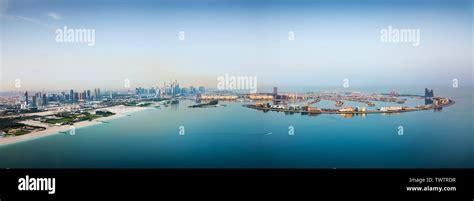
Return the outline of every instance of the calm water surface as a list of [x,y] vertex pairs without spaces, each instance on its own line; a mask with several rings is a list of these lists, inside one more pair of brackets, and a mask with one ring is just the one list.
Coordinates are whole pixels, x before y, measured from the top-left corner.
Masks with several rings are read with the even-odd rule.
[[[60,134],[4,146],[0,146],[0,168],[96,168],[120,168],[124,167],[151,168],[159,167],[163,168],[250,167],[260,167],[281,168],[285,167],[312,168],[474,168],[473,105],[472,88],[435,89],[435,95],[447,96],[456,101],[455,105],[445,108],[441,111],[425,111],[386,115],[377,114],[348,118],[337,115],[326,115],[310,116],[297,114],[289,115],[277,112],[264,112],[241,107],[242,103],[223,103],[226,107],[206,108],[186,108],[191,102],[182,101],[179,106],[148,110],[134,113],[130,116],[111,120],[110,123],[76,129],[76,136]],[[400,91],[404,93],[423,94],[423,89]],[[288,126],[293,126],[295,135],[288,135]],[[404,135],[398,136],[398,126],[403,126]],[[179,135],[179,126],[184,126],[185,136]]]

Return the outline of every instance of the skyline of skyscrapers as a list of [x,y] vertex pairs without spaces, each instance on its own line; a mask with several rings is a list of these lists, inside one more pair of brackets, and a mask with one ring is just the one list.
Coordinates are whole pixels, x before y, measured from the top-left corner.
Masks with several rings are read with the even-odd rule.
[[204,86],[200,86],[197,88],[193,87],[195,86],[184,87],[180,87],[179,81],[175,80],[174,82],[168,83],[164,82],[162,87],[153,87],[149,88],[139,87],[135,88],[135,94],[139,96],[146,97],[157,97],[168,96],[185,95],[190,94],[205,93],[206,90]]
[[[102,98],[106,99],[112,99],[114,96],[114,92],[109,90],[105,92],[109,95],[105,97],[101,95],[101,88],[94,88],[93,91],[90,89],[84,89],[83,92],[79,92],[74,89],[69,89],[67,94],[65,91],[59,92],[52,92],[48,93],[42,92],[36,92],[35,95],[30,97],[28,91],[25,91],[23,98],[20,105],[22,109],[37,108],[46,107],[50,102],[54,104],[61,103],[75,103],[87,101],[101,101]],[[186,95],[190,94],[194,95],[206,92],[206,88],[203,86],[196,87],[192,86],[186,87],[180,87],[180,83],[176,80],[167,84],[165,81],[162,87],[153,87],[149,88],[139,87],[135,88],[135,95],[138,95],[140,97],[152,97],[175,96]],[[130,90],[126,94],[130,94]]]

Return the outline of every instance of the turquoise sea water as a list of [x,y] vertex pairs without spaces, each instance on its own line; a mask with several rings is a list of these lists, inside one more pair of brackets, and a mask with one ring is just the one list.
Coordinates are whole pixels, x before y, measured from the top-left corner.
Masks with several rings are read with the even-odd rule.
[[[473,88],[435,89],[435,95],[446,96],[456,101],[454,105],[444,108],[440,111],[425,111],[386,115],[376,114],[346,118],[339,115],[326,115],[311,116],[296,114],[291,115],[277,112],[264,112],[242,107],[242,103],[223,103],[226,107],[206,108],[187,108],[191,102],[182,101],[179,106],[148,110],[131,114],[131,116],[111,120],[109,124],[103,124],[76,129],[76,135],[60,134],[8,145],[0,146],[0,167],[5,168],[168,168],[237,168],[241,167],[272,168],[288,167],[293,168],[474,168],[473,95]],[[398,91],[402,93],[422,94],[424,89]],[[288,126],[294,126],[294,135],[288,135]],[[184,126],[185,136],[179,135],[179,126]],[[404,135],[398,135],[398,126],[403,126]]]

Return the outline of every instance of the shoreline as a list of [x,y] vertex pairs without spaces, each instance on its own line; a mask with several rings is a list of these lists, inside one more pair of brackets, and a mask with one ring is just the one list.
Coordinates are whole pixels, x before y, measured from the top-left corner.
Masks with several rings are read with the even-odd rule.
[[[12,137],[8,137],[0,138],[0,146],[12,144],[19,142],[22,142],[48,136],[59,134],[63,134],[63,132],[70,130],[70,125],[64,125],[60,126],[52,125],[48,125],[45,130],[38,131],[29,133],[22,135]],[[105,109],[116,114],[111,116],[98,118],[91,121],[85,121],[77,122],[72,125],[75,129],[101,124],[105,121],[124,117],[129,114],[150,109],[153,107],[134,107],[119,105],[120,106],[115,106],[107,108],[102,108],[97,110],[101,110]]]

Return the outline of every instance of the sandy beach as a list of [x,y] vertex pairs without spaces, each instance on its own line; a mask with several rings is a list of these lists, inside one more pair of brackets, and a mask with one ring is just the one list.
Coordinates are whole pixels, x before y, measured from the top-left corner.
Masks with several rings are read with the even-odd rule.
[[[9,137],[0,138],[0,146],[3,145],[24,141],[57,134],[60,134],[60,132],[69,132],[71,125],[66,125],[60,126],[52,125],[36,121],[29,120],[21,122],[27,125],[46,127],[45,130],[33,132],[19,136]],[[77,122],[72,125],[76,129],[81,127],[90,126],[94,125],[101,124],[105,121],[126,116],[127,115],[132,113],[149,109],[151,109],[154,107],[134,107],[119,105],[121,106],[116,106],[105,108],[97,109],[100,110],[106,110],[115,113],[115,115],[107,117],[99,118],[95,119],[92,121],[87,121]]]

